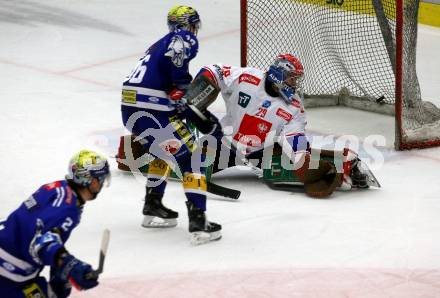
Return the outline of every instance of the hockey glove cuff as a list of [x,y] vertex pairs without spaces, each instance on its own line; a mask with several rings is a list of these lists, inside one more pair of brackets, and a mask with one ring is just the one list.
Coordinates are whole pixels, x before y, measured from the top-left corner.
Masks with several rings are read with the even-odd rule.
[[88,264],[79,260],[73,256],[66,253],[61,258],[61,266],[57,267],[54,271],[54,277],[58,280],[64,281],[68,281],[79,290],[90,289],[98,285],[97,276],[89,273],[93,272],[92,266]]
[[58,298],[64,298],[69,296],[71,292],[72,286],[69,281],[65,280],[61,280],[56,274],[57,270],[52,267],[50,273],[50,277],[49,284],[52,291],[56,296]]
[[37,230],[34,237],[31,242],[29,248],[29,252],[33,259],[36,263],[46,265],[53,266],[56,254],[64,248],[61,238],[58,233],[50,231],[42,233],[43,225],[41,221],[37,221]]

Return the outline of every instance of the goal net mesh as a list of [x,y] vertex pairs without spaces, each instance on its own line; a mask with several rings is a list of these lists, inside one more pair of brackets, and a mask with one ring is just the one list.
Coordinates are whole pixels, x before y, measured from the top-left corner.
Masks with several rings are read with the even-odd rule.
[[[318,106],[333,104],[341,104],[387,114],[394,114],[396,101],[396,71],[400,71],[396,64],[396,23],[396,0],[278,0],[274,1],[250,0],[242,1],[242,15],[245,19],[245,31],[241,33],[246,42],[242,44],[242,64],[266,69],[279,53],[291,53],[299,57],[305,67],[305,77],[302,91],[306,98],[306,104]],[[408,143],[436,142],[440,137],[440,112],[434,104],[422,100],[416,72],[416,55],[418,0],[404,0],[403,19],[403,43],[401,47],[403,55],[402,76],[403,93],[402,100],[402,112],[395,117],[402,128],[396,134],[396,146]]]

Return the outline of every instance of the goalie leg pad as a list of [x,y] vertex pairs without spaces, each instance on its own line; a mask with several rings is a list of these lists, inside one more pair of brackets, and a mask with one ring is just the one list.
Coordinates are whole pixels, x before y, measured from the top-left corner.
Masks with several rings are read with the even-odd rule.
[[[126,158],[127,154],[132,154],[134,160],[135,160],[142,156],[147,152],[140,142],[134,141],[135,137],[134,135],[126,135],[120,137],[120,142],[118,150],[117,159],[118,169],[125,171],[131,171],[130,166],[133,168],[135,166],[127,164],[127,160]],[[131,150],[131,152],[127,152],[124,150]]]

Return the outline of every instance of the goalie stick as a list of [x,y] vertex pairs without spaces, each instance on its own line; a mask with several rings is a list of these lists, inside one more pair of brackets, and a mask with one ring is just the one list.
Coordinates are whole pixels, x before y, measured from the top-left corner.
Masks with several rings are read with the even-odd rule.
[[110,231],[106,228],[103,233],[102,238],[99,256],[99,264],[97,269],[87,274],[86,278],[89,279],[97,279],[99,276],[103,271],[104,267],[104,263],[107,252],[108,247],[110,238]]

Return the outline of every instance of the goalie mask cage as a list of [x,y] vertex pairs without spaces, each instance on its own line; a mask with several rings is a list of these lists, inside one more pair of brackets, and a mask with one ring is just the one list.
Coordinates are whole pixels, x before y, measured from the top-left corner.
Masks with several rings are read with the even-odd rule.
[[386,114],[395,115],[395,148],[399,150],[440,145],[440,111],[432,102],[422,101],[416,70],[417,23],[419,0],[241,0],[241,65],[267,69],[279,53],[291,53],[299,57],[305,67],[305,77],[302,88],[306,107],[340,105]]

